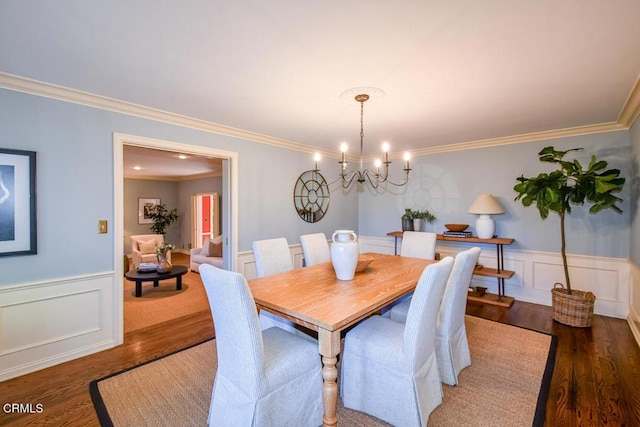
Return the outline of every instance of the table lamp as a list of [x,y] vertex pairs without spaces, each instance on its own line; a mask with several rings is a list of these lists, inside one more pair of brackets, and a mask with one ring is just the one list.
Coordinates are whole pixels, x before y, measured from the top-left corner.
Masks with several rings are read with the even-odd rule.
[[494,220],[489,216],[495,214],[501,214],[505,212],[497,200],[490,194],[479,194],[476,198],[468,210],[468,213],[481,215],[476,219],[476,232],[478,238],[489,239],[493,237],[495,232],[495,225]]

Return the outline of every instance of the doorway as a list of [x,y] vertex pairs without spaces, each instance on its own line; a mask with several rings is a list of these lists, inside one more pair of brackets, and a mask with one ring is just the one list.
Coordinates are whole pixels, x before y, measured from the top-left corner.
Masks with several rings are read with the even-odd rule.
[[219,195],[215,192],[211,193],[202,193],[191,196],[191,244],[193,248],[197,248],[202,247],[203,243],[208,240],[220,235]]
[[133,146],[182,153],[190,155],[222,159],[222,182],[221,201],[220,205],[223,209],[220,213],[219,231],[225,236],[223,247],[224,269],[236,271],[237,247],[237,187],[238,153],[169,141],[165,141],[130,135],[114,133],[114,204],[115,208],[113,225],[114,235],[114,266],[115,274],[113,298],[114,306],[114,314],[113,318],[116,343],[121,344],[124,338],[123,293],[123,280],[118,280],[124,277],[124,176],[123,163],[125,146]]

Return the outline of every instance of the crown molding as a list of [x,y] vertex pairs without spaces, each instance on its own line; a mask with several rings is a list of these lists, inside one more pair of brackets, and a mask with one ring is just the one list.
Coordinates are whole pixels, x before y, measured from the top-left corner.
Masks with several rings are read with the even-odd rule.
[[618,118],[618,123],[619,123],[629,128],[633,125],[640,114],[640,75],[639,75],[622,109]]
[[222,172],[216,171],[218,172],[210,172],[204,173],[185,176],[168,176],[160,175],[156,176],[152,175],[144,175],[124,174],[123,178],[127,179],[138,180],[169,181],[182,182],[186,181],[190,181],[200,179],[220,177],[222,176]]
[[218,124],[165,111],[81,91],[0,72],[0,87],[12,90],[63,101],[110,111],[180,126],[222,135],[276,146],[291,149],[312,152],[314,151],[310,148],[294,142]]
[[491,147],[537,141],[585,135],[624,130],[628,129],[628,127],[615,122],[592,125],[532,133],[480,140],[422,149],[413,151],[411,155],[424,155],[449,152]]
[[[319,152],[323,157],[340,158],[337,152],[316,148],[286,140],[226,126],[165,111],[81,91],[0,72],[0,88],[16,91],[82,105],[180,126],[231,137],[309,153]],[[585,135],[629,129],[640,114],[640,76],[639,76],[621,111],[617,122],[599,124],[517,135],[466,142],[426,148],[410,152],[414,156],[450,152],[543,140]],[[390,158],[401,158],[403,153],[390,153]],[[349,156],[348,160],[355,161],[359,157]]]

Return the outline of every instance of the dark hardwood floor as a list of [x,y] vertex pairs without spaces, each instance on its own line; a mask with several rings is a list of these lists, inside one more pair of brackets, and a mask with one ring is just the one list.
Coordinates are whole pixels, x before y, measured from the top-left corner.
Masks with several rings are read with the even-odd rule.
[[[546,408],[546,426],[640,426],[640,351],[625,320],[595,316],[593,328],[573,328],[551,321],[551,308],[517,301],[510,309],[469,302],[467,309],[468,314],[500,322],[558,335],[558,346],[554,373]],[[35,412],[38,404],[42,405],[41,413],[8,413],[0,410],[0,426],[46,425],[89,426],[99,425],[89,394],[89,382],[213,337],[215,332],[209,310],[200,310],[176,320],[162,323],[126,334],[124,344],[112,349],[0,383],[0,403],[32,404]]]

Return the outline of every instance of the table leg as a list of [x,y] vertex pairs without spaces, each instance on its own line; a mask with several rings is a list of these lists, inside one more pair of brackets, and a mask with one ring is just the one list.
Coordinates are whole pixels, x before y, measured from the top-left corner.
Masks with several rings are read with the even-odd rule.
[[158,287],[159,285],[159,280],[153,280],[153,285],[154,287]]
[[182,276],[177,276],[176,281],[176,288],[178,291],[182,290]]
[[135,291],[135,297],[141,297],[141,294],[142,282],[138,280],[136,280],[135,283],[136,288]]
[[337,375],[337,370],[336,366],[337,360],[337,356],[340,351],[340,331],[331,331],[319,329],[318,334],[319,348],[322,359],[323,366],[322,370],[323,384],[323,391],[322,389],[324,407],[323,426],[336,426],[337,422],[336,411],[338,394]]

